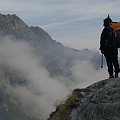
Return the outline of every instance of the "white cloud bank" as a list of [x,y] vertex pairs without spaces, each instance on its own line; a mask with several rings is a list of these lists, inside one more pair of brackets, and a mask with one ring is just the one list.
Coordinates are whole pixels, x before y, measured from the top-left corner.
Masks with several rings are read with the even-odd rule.
[[8,37],[4,37],[0,42],[0,64],[2,64],[8,66],[10,66],[8,67],[15,70],[18,72],[19,76],[22,76],[22,78],[28,80],[30,84],[28,85],[30,86],[23,87],[13,88],[13,93],[17,95],[22,101],[29,109],[26,110],[31,110],[28,112],[34,113],[34,110],[38,115],[38,113],[42,113],[43,116],[48,114],[51,109],[53,110],[52,106],[55,101],[59,99],[61,99],[67,95],[68,91],[64,84],[55,79],[51,79],[47,70],[41,65],[40,64],[38,59],[34,55],[32,50],[28,43],[22,42],[17,42],[10,40],[12,39]]

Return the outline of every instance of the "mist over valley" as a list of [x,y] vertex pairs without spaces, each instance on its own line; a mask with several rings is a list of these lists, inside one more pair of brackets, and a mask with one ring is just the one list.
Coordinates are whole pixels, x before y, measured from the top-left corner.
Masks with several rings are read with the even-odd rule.
[[107,77],[105,61],[103,69],[100,68],[101,61],[101,55],[98,50],[94,50],[84,49],[79,50],[67,47],[53,39],[51,37],[48,33],[39,27],[29,26],[21,20],[18,16],[14,14],[12,15],[8,14],[6,15],[0,14],[0,79],[0,106],[2,106],[0,110],[0,119],[7,120],[35,120],[42,120],[47,118],[51,112],[55,110],[55,103],[59,103],[60,101],[64,101],[68,95],[73,89],[78,88],[83,88],[89,85]]

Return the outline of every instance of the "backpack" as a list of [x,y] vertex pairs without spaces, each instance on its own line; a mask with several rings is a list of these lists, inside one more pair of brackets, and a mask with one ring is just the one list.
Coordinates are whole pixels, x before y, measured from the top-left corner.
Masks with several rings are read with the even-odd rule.
[[120,22],[112,22],[112,28],[114,29],[115,35],[115,43],[116,43],[118,48],[120,48]]

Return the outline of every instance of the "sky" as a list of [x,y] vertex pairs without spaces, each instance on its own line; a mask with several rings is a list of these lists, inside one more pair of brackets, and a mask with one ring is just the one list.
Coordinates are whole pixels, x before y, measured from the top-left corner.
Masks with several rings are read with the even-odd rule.
[[120,21],[120,12],[119,14],[120,9],[119,4],[120,6],[120,0],[69,0],[0,0],[0,13],[5,14],[15,14],[19,16],[24,22],[30,26],[38,26],[40,27],[50,34],[51,37],[55,40],[60,42],[66,46],[78,49],[82,49],[86,48],[93,49],[99,49],[99,41],[101,32],[103,28],[103,19],[110,15],[113,21]]

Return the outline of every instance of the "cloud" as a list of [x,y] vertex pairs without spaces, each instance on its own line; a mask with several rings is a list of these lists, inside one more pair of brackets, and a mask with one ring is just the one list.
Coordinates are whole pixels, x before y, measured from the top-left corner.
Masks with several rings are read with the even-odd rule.
[[103,69],[96,70],[92,64],[88,60],[82,61],[76,60],[78,61],[74,61],[74,64],[72,68],[72,72],[75,76],[76,77],[76,81],[79,83],[72,87],[77,88],[84,88],[88,86],[89,86],[89,85],[104,79],[107,78],[107,69],[105,65]]
[[[58,16],[58,17],[58,21],[55,24],[54,21],[50,24],[48,24],[48,27],[53,26],[51,25],[55,26],[55,25],[57,26],[62,24],[66,24],[74,22],[83,20],[87,20],[103,17],[107,15],[109,13],[115,15],[119,15],[118,9],[119,9],[118,5],[119,1],[115,2],[116,1],[112,2],[105,2],[101,1],[103,2],[93,1],[76,1],[78,2],[74,1],[76,2],[67,2],[69,3],[65,4],[64,3],[59,5],[58,3],[56,6],[51,7],[51,11],[56,11],[52,13],[54,13],[54,14]],[[60,19],[59,15],[60,16],[64,19],[61,22],[59,19]],[[117,10],[113,8],[117,7]],[[61,13],[59,12],[60,10],[61,12]],[[58,15],[56,14],[57,12],[58,14]],[[64,17],[67,16],[69,17]],[[54,19],[53,17],[52,19]],[[46,24],[45,26],[47,26]]]
[[23,104],[23,108],[28,111],[30,111],[27,113],[33,114],[37,114],[38,116],[38,112],[41,118],[41,115],[45,117],[47,116],[49,112],[53,110],[53,103],[56,101],[61,99],[67,95],[68,91],[64,83],[60,82],[59,80],[50,78],[49,73],[39,62],[39,60],[34,54],[29,44],[25,42],[19,42],[19,39],[16,43],[11,37],[4,37],[6,38],[1,38],[0,45],[0,64],[7,66],[15,71],[17,71],[17,73],[20,77],[22,79],[29,81],[29,85],[28,86],[10,87],[9,87],[13,94],[20,99]]
[[[29,0],[29,4],[28,5],[28,0],[22,1],[15,0],[11,0],[7,1],[5,0],[3,1],[5,2],[1,1],[0,9],[6,13],[8,12],[12,12],[16,13],[21,16],[21,17],[27,21],[32,21],[29,23],[34,24],[35,24],[36,20],[35,20],[36,18],[39,22],[39,25],[46,25],[53,24],[54,26],[54,22],[56,22],[55,24],[60,26],[61,20],[63,24],[68,23],[65,21],[70,21],[72,22],[74,20],[79,19],[81,20],[98,18],[106,16],[106,14],[111,13],[109,14],[115,15],[119,15],[119,9],[120,11],[119,5],[120,1],[101,1],[93,0],[89,1],[85,0],[74,0],[76,1],[71,0],[67,1],[69,0],[64,1],[58,0],[36,0],[35,1]],[[22,10],[22,14],[21,12]],[[38,22],[37,23],[38,25]]]
[[83,19],[79,18],[77,19],[73,19],[65,21],[58,22],[54,23],[52,23],[45,25],[39,27],[45,28],[45,27],[49,28],[47,27],[53,27],[53,29],[55,25],[55,27],[58,26],[66,24],[69,24],[75,22],[81,21]]

